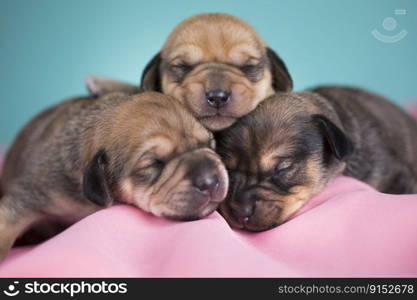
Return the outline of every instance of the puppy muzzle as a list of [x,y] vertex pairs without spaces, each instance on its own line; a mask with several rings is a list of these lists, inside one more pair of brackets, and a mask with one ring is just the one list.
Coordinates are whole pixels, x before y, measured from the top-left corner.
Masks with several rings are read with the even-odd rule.
[[270,229],[278,225],[278,221],[281,214],[282,210],[278,205],[272,205],[269,209],[265,209],[265,203],[271,205],[274,201],[264,199],[257,193],[256,189],[249,189],[249,190],[238,192],[233,199],[227,199],[221,206],[221,212],[231,226],[235,228],[258,232]]
[[184,170],[182,182],[187,183],[181,188],[174,191],[169,198],[169,201],[160,203],[154,209],[153,213],[171,219],[187,221],[199,219],[206,216],[216,210],[218,206],[226,197],[228,186],[228,177],[227,172],[222,162],[215,152],[208,148],[202,148],[185,153],[179,158],[181,166]]
[[210,149],[204,148],[193,151],[186,156],[190,157],[184,157],[184,160],[188,166],[188,171],[185,177],[190,181],[192,188],[192,192],[199,198],[207,198],[207,201],[220,203],[225,198],[228,187],[228,178],[226,169],[218,156]]

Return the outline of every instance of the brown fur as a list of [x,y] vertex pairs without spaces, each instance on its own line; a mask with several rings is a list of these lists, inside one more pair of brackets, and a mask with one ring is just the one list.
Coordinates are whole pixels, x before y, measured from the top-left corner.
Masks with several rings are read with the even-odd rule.
[[97,99],[84,98],[72,99],[49,109],[34,118],[21,132],[10,149],[5,161],[1,183],[4,194],[0,201],[0,257],[4,256],[17,238],[36,225],[45,228],[45,224],[56,223],[58,227],[67,226],[97,210],[115,203],[131,204],[155,215],[172,219],[189,220],[201,218],[214,211],[225,196],[228,185],[227,173],[220,159],[215,153],[213,147],[213,136],[177,101],[160,93],[151,92],[130,96],[120,93],[112,93]]
[[[271,95],[276,91],[288,91],[292,89],[292,80],[282,60],[270,49],[265,44],[252,27],[238,18],[224,14],[200,14],[185,20],[176,27],[169,36],[162,49],[149,63],[142,74],[141,89],[148,91],[159,91],[174,97],[179,100],[208,128],[212,130],[218,130],[228,127],[240,117],[252,111],[262,100]],[[99,81],[90,78],[90,81],[98,83],[89,88],[99,95],[101,85],[103,90],[117,89],[113,81]],[[227,94],[224,106],[218,106],[209,101],[209,92],[223,91]],[[121,84],[119,89],[126,89],[126,85]]]
[[231,184],[228,196],[221,206],[220,211],[232,226],[253,231],[267,230],[282,223],[315,195],[322,190],[331,179],[341,173],[363,181],[386,193],[417,193],[417,123],[403,111],[382,97],[359,89],[340,87],[320,87],[307,92],[291,93],[280,93],[264,101],[255,111],[239,120],[231,127],[217,134],[218,149],[228,169]]

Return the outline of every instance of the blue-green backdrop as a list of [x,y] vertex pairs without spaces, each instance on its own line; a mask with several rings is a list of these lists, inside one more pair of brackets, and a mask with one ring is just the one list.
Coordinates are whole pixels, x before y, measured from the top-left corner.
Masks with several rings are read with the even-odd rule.
[[[74,0],[70,1],[46,0],[0,0],[0,144],[9,144],[19,129],[36,113],[48,106],[69,97],[85,93],[84,78],[92,73],[112,77],[136,83],[145,64],[159,49],[167,36],[175,25],[186,17],[203,12],[224,12],[238,16],[252,24],[268,43],[285,61],[293,77],[297,90],[325,83],[359,85],[384,94],[403,106],[417,96],[417,0],[355,0],[345,1],[323,0],[264,0],[242,1],[212,0],[208,1],[184,0],[167,1],[155,0]],[[395,36],[405,29],[408,33],[403,39],[394,43],[383,43],[370,34],[375,29],[384,35]]]

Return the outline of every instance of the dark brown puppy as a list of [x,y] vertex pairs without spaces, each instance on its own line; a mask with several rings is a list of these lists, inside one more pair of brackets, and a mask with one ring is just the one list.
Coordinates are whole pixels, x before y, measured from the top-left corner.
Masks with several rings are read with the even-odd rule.
[[[238,18],[224,14],[201,14],[187,19],[178,25],[169,36],[162,49],[150,62],[144,70],[141,81],[141,88],[145,91],[158,91],[174,97],[179,100],[210,130],[218,130],[228,127],[238,118],[252,111],[262,100],[278,91],[288,91],[292,89],[292,80],[283,61],[269,48],[265,44],[252,27]],[[115,81],[92,77],[86,81],[92,94],[99,94],[111,84],[114,90]],[[127,88],[122,82],[120,88]]]
[[220,211],[232,226],[253,231],[267,230],[282,223],[315,195],[323,189],[330,179],[341,173],[363,181],[386,193],[417,193],[417,123],[409,115],[380,96],[359,89],[339,87],[320,87],[309,92],[289,93],[280,93],[263,102],[255,111],[239,120],[233,126],[218,134],[218,151],[223,158],[229,172],[230,184],[229,194],[221,206]]
[[49,109],[37,116],[22,130],[7,155],[1,180],[4,195],[0,201],[0,257],[4,256],[17,238],[30,227],[48,222],[69,225],[99,209],[118,202],[134,205],[157,216],[182,220],[191,220],[201,218],[213,212],[226,195],[228,184],[226,169],[214,150],[213,136],[177,101],[163,94],[151,92],[129,96],[119,93],[110,94],[97,99],[81,98],[70,100]]

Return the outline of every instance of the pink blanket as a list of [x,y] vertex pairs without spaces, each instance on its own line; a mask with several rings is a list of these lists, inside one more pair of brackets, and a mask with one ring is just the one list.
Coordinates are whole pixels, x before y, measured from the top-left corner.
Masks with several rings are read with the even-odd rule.
[[348,277],[417,276],[417,195],[390,195],[379,193],[359,181],[344,176],[335,180],[318,196],[313,199],[298,215],[279,227],[263,233],[248,233],[232,230],[217,212],[202,220],[191,222],[174,222],[153,217],[135,208],[127,206],[117,206],[96,213],[82,220],[54,238],[34,247],[14,249],[0,267],[0,277],[90,277],[240,277]]

